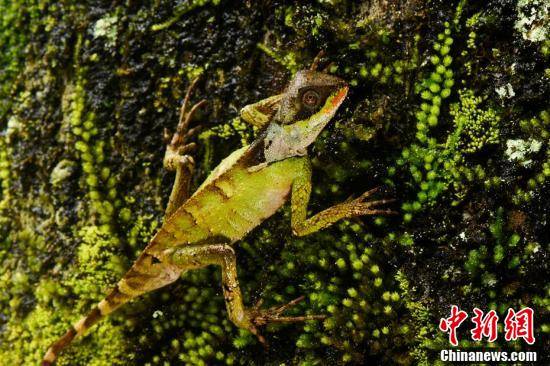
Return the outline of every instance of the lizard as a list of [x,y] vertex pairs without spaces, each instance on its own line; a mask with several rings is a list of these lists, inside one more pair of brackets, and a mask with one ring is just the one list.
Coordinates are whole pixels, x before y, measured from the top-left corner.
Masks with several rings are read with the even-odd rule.
[[325,228],[340,220],[366,215],[392,214],[391,210],[380,207],[393,200],[385,199],[367,200],[377,189],[368,190],[357,198],[337,204],[308,218],[308,203],[310,199],[312,170],[308,148],[332,119],[347,96],[349,87],[343,79],[312,68],[296,72],[284,92],[244,107],[240,113],[242,120],[261,129],[254,141],[230,154],[215,168],[193,194],[189,196],[189,174],[193,171],[194,161],[188,153],[197,146],[187,141],[197,131],[198,127],[188,130],[189,123],[196,110],[206,103],[204,99],[189,109],[189,98],[196,81],[191,84],[183,101],[179,122],[164,156],[164,167],[177,172],[162,225],[131,267],[110,293],[47,349],[42,361],[42,366],[51,366],[61,351],[101,319],[132,299],[176,281],[184,271],[215,265],[221,267],[222,288],[229,319],[238,327],[248,330],[258,337],[261,344],[266,341],[257,328],[272,322],[290,322],[323,319],[323,315],[309,315],[292,317],[282,315],[287,309],[302,300],[303,296],[286,304],[266,309],[260,307],[261,301],[255,306],[245,308],[237,276],[235,251],[233,246],[290,200],[292,233],[297,236],[304,236]]

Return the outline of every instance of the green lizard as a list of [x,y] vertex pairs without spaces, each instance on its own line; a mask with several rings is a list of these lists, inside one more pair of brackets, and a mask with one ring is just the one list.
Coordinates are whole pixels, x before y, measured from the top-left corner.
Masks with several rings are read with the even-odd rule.
[[242,108],[241,115],[243,120],[263,129],[254,142],[232,153],[217,166],[191,197],[187,197],[189,174],[193,166],[193,159],[186,155],[195,145],[186,141],[197,129],[186,131],[192,115],[205,101],[200,102],[187,112],[190,92],[194,84],[190,87],[184,101],[178,127],[167,148],[164,163],[167,168],[176,171],[176,178],[166,211],[164,223],[133,265],[112,291],[91,312],[76,323],[47,350],[42,362],[43,366],[52,364],[61,350],[102,318],[133,298],[176,281],[184,271],[215,264],[221,267],[223,291],[229,318],[236,326],[249,330],[264,342],[257,328],[270,322],[286,322],[319,319],[324,317],[313,315],[297,317],[282,316],[285,310],[303,298],[299,298],[285,305],[263,310],[259,306],[245,308],[237,277],[235,252],[232,247],[263,221],[272,215],[291,197],[291,227],[294,235],[303,236],[327,227],[341,219],[374,214],[387,214],[392,212],[378,207],[390,200],[365,200],[376,190],[370,190],[356,199],[335,205],[307,219],[307,207],[311,191],[311,168],[307,150],[334,115],[347,95],[348,87],[342,79],[312,69],[297,72],[284,93]]

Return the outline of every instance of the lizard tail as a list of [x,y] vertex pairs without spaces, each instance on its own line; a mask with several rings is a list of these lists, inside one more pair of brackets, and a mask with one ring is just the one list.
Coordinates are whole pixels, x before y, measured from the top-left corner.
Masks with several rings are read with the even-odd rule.
[[156,259],[147,253],[143,253],[111,292],[90,312],[73,325],[65,334],[50,346],[42,360],[41,366],[51,366],[54,362],[61,351],[65,348],[78,336],[83,335],[86,331],[103,318],[114,311],[127,302],[140,295],[166,285],[174,281],[178,278],[181,271],[170,265],[162,263],[153,263]]
[[68,329],[65,334],[52,344],[47,351],[41,363],[42,366],[48,366],[52,365],[60,351],[66,347],[78,336],[82,335],[91,327],[107,315],[131,299],[133,297],[121,292],[117,284],[117,287],[111,291],[109,295],[97,305],[96,305],[94,309]]

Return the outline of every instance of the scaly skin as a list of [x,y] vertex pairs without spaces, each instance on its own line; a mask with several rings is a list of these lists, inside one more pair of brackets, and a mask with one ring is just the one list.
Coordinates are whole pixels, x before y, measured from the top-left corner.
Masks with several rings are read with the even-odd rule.
[[281,317],[283,311],[298,302],[300,298],[286,305],[270,309],[251,308],[247,309],[244,305],[237,277],[235,253],[232,246],[247,235],[250,231],[276,212],[292,195],[291,224],[294,235],[306,235],[329,226],[340,219],[372,214],[387,214],[391,211],[375,209],[377,205],[385,204],[388,200],[364,201],[373,191],[367,192],[358,199],[333,206],[308,219],[307,210],[311,189],[311,166],[306,150],[334,115],[347,94],[347,86],[338,78],[310,70],[298,73],[284,94],[269,98],[242,109],[243,120],[266,129],[251,145],[239,149],[223,160],[191,197],[186,200],[189,179],[184,176],[184,169],[192,170],[192,158],[183,155],[191,149],[186,139],[193,131],[185,132],[197,104],[187,112],[189,93],[186,97],[178,128],[167,149],[164,166],[176,171],[176,179],[167,209],[164,223],[137,260],[108,296],[49,348],[42,362],[43,366],[52,364],[61,350],[77,336],[82,334],[99,320],[133,298],[176,281],[182,272],[214,264],[221,267],[224,297],[230,319],[238,327],[250,330],[264,342],[256,327],[271,322],[283,322],[321,319],[323,316]]

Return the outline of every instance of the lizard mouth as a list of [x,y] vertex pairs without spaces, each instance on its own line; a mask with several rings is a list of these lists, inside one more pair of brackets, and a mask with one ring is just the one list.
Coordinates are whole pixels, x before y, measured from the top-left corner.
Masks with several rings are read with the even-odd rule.
[[349,88],[347,85],[345,85],[337,91],[332,102],[335,108],[338,108],[344,100],[347,95]]
[[349,90],[349,86],[345,85],[340,88],[329,97],[321,113],[327,115],[333,116],[336,112],[339,107],[345,99]]

